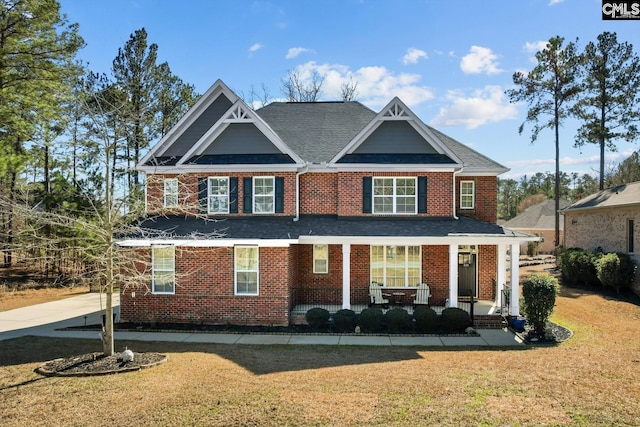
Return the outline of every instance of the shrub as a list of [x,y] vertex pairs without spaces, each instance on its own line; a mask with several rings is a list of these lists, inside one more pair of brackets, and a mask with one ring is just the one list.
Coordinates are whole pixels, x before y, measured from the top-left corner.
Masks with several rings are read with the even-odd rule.
[[380,331],[382,329],[384,318],[384,314],[380,308],[373,307],[364,309],[360,314],[358,318],[358,322],[362,330],[368,332]]
[[623,253],[608,253],[598,258],[595,262],[595,266],[597,273],[597,277],[604,286],[609,286],[615,288],[618,293],[622,288],[630,286],[634,277],[635,266],[628,255]]
[[315,328],[321,328],[327,325],[330,317],[330,314],[328,310],[321,308],[312,308],[305,313],[305,318],[310,327]]
[[414,311],[413,316],[415,320],[415,326],[417,331],[422,332],[432,332],[438,329],[439,323],[439,317],[437,313],[432,309],[428,307],[424,306],[417,306]]
[[356,319],[356,313],[349,309],[342,309],[337,311],[333,317],[333,321],[335,326],[338,331],[345,332],[353,332],[355,327]]
[[527,319],[532,325],[536,334],[543,337],[546,327],[546,323],[554,308],[556,297],[559,291],[558,279],[546,274],[532,275],[522,284],[522,292],[523,300],[522,309]]
[[462,309],[453,307],[443,309],[441,316],[441,323],[444,329],[448,331],[464,331],[467,327],[471,325],[471,319],[469,313],[468,313]]
[[412,321],[411,317],[405,309],[399,308],[393,308],[388,310],[384,316],[384,320],[387,327],[390,331],[396,332],[409,331],[412,327]]
[[594,254],[579,248],[570,248],[559,252],[559,265],[565,278],[570,282],[574,284],[583,283],[589,285],[598,284],[597,274],[594,262],[601,254]]

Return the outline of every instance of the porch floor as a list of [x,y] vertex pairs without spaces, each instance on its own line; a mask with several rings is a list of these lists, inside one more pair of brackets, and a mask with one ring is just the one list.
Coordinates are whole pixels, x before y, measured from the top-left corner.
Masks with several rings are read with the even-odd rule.
[[[474,305],[474,315],[492,315],[499,316],[501,313],[500,305],[488,300],[478,300]],[[326,309],[332,314],[336,313],[338,310],[342,309],[342,306],[337,304],[333,305],[303,304],[298,304],[291,311],[291,315],[299,316],[300,315],[304,316],[309,309],[318,307]],[[403,305],[389,304],[389,308],[387,309],[381,307],[385,313],[388,309],[395,308],[404,308],[411,316],[413,313],[413,305]],[[369,306],[365,304],[352,304],[351,308],[355,313],[359,313]],[[431,308],[439,314],[447,307],[441,306],[433,306],[432,304]],[[468,306],[468,303],[461,306]]]

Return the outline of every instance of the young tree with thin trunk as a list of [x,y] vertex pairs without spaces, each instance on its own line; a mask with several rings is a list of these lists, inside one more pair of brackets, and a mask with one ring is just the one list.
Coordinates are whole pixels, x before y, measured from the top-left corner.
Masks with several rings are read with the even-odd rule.
[[597,43],[589,42],[581,56],[585,78],[584,79],[580,98],[574,108],[576,117],[584,122],[577,132],[575,146],[581,146],[586,143],[599,144],[600,153],[599,190],[604,189],[605,173],[605,150],[616,151],[615,140],[623,139],[629,142],[637,138],[640,134],[638,127],[640,119],[640,58],[634,54],[632,45],[628,43],[618,43],[616,33],[604,32],[598,36]]
[[554,188],[555,208],[555,246],[560,245],[559,228],[560,169],[559,163],[560,157],[560,142],[559,129],[563,121],[571,115],[571,106],[580,91],[578,75],[579,56],[576,51],[576,43],[571,42],[563,46],[564,39],[558,36],[550,39],[545,48],[540,52],[536,53],[537,64],[530,73],[516,72],[513,76],[513,81],[517,88],[506,91],[511,102],[526,102],[528,106],[526,120],[519,126],[519,133],[523,133],[525,122],[533,123],[531,138],[532,143],[536,141],[541,131],[548,128],[554,130],[555,140],[555,184]]

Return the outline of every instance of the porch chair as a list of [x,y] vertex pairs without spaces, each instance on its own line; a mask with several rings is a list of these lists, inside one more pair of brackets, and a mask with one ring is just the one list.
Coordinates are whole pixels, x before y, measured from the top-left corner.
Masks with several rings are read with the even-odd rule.
[[369,307],[378,306],[380,305],[387,308],[389,303],[389,299],[386,299],[385,296],[388,297],[389,295],[383,293],[380,285],[376,282],[371,282],[369,289],[369,293],[370,299]]
[[413,304],[414,308],[419,305],[424,305],[429,306],[430,288],[426,283],[420,283],[416,289],[416,293],[411,295],[414,299]]

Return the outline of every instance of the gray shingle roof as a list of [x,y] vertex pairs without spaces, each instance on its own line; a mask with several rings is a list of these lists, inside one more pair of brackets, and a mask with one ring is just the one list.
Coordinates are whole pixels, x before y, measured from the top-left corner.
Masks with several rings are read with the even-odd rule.
[[256,111],[290,148],[304,160],[315,163],[328,162],[343,148],[375,117],[376,113],[358,102],[274,102]]
[[628,205],[640,204],[640,181],[621,185],[600,191],[584,198],[567,207],[564,211],[568,211],[582,209],[590,209],[610,207],[616,207]]
[[[513,229],[555,229],[555,199],[548,199],[541,203],[529,207],[523,212],[505,223],[504,226]],[[560,199],[559,204],[561,209],[568,206],[569,202],[563,199]],[[563,229],[563,222],[560,220],[560,229]]]
[[464,164],[465,168],[480,169],[498,170],[506,173],[509,169],[472,149],[466,145],[431,127],[429,127],[440,139]]
[[129,238],[154,238],[154,230],[171,232],[173,238],[191,238],[205,235],[212,239],[213,233],[220,233],[224,239],[297,239],[301,236],[331,236],[396,237],[400,236],[417,237],[443,237],[452,234],[477,235],[483,236],[492,235],[510,237],[527,235],[506,229],[500,226],[461,216],[458,220],[451,218],[381,218],[359,217],[315,216],[300,216],[299,222],[289,217],[230,217],[223,219],[204,220],[192,217],[176,216],[165,216],[147,219],[140,226],[148,231],[144,234],[125,236]]

